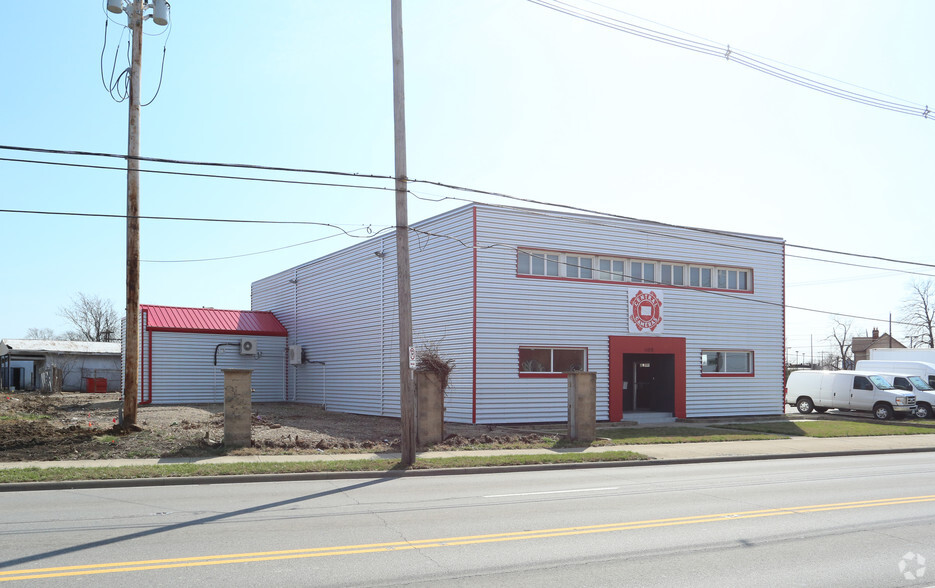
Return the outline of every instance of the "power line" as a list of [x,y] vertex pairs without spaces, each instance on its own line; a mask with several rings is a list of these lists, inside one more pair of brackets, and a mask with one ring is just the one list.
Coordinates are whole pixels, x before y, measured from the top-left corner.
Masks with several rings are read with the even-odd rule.
[[121,219],[134,218],[142,220],[157,220],[203,222],[281,225],[299,225],[328,227],[336,229],[342,232],[347,236],[358,238],[369,238],[371,235],[363,236],[353,235],[338,225],[329,223],[310,221],[297,221],[250,219],[230,219],[206,217],[186,217],[164,216],[141,215],[134,217],[129,217],[125,214],[93,213],[12,209],[11,209],[0,209],[0,213],[28,214],[41,215]]
[[[496,195],[503,198],[557,207],[565,207],[578,211],[640,223],[680,229],[766,243],[776,242],[742,234],[684,226],[613,214],[584,208],[524,199],[491,192],[483,192],[489,195]],[[750,251],[770,255],[782,255],[789,257],[847,266],[881,270],[930,277],[935,277],[931,274],[838,261],[771,251],[729,243],[720,243],[719,246]],[[886,261],[904,264],[935,268],[935,265],[831,250],[784,243],[786,247],[800,248],[827,253]],[[447,196],[436,198],[424,198],[415,192],[410,191],[416,198],[436,202],[448,199],[458,201],[510,209],[512,206],[478,202],[470,199]],[[575,218],[590,225],[609,227],[613,227],[596,219],[589,219],[580,216],[570,217],[547,211],[529,211],[525,211],[544,216],[553,216],[557,215],[561,218]],[[631,231],[657,236],[663,236],[684,241],[708,243],[707,241],[645,229],[632,228]],[[409,180],[413,183],[429,183],[419,180]]]
[[[251,256],[274,252],[309,244],[340,236],[351,236],[357,238],[369,238],[378,236],[384,232],[395,227],[385,227],[374,233],[369,226],[348,232],[344,231],[310,240],[266,250],[234,255],[210,258],[192,259],[160,260],[141,260],[141,262],[152,263],[182,263],[205,262],[226,260]],[[353,235],[352,233],[361,230],[366,230],[368,235]]]
[[[774,240],[739,233],[694,227],[621,215],[593,209],[529,198],[525,198],[494,191],[456,185],[437,181],[408,178],[407,183],[431,185],[456,191],[483,195],[513,201],[637,222],[648,225],[680,229],[705,234],[730,237],[734,239],[773,244]],[[306,174],[318,174],[381,180],[396,180],[393,176],[278,166],[266,166],[254,164],[211,162],[148,157],[135,158],[141,161],[179,165],[220,167]],[[333,187],[390,191],[395,189],[389,187],[253,177],[140,169],[143,172],[198,177]],[[935,264],[889,258],[788,243],[784,246],[794,248],[839,255],[935,269]],[[107,153],[0,145],[0,150],[9,150],[47,154],[128,159],[126,155]],[[120,171],[126,171],[121,167],[10,158],[0,158],[0,162],[5,161]],[[475,200],[446,196],[435,201],[447,199],[477,204]],[[845,263],[815,258],[803,258],[846,265]],[[730,247],[743,248],[738,245],[726,244]],[[867,266],[872,269],[887,269]],[[494,204],[487,203],[492,206],[503,206]],[[413,195],[420,197],[410,190]],[[756,249],[749,250],[763,252]]]
[[593,11],[559,0],[527,0],[532,3],[563,14],[601,26],[646,39],[691,51],[721,58],[799,86],[850,101],[881,109],[928,119],[935,119],[927,106],[921,108],[903,99],[885,100],[826,83],[780,68],[723,44],[710,42],[701,42],[649,28]]
[[[374,190],[387,191],[392,191],[393,188],[355,184],[346,184],[330,182],[319,182],[245,176],[239,176],[163,170],[141,169],[137,170],[142,173],[217,179],[239,180],[281,184],[315,186]],[[4,161],[20,163],[40,164],[67,167],[119,171],[127,171],[122,167],[47,161],[0,157],[0,161]]]
[[[372,235],[355,235],[337,225],[327,223],[308,221],[293,221],[246,219],[233,219],[139,215],[139,220],[156,220],[233,223],[287,225],[309,225],[335,228],[345,235],[354,238],[372,238],[393,227],[386,227]],[[842,317],[873,321],[884,321],[889,319],[885,319],[790,305],[753,298],[739,294],[682,285],[681,289],[753,303],[765,304],[769,306]],[[29,210],[0,209],[0,213],[11,213],[45,215],[123,219],[128,217],[123,214],[87,213],[71,212]],[[153,260],[157,262],[192,262],[221,260],[274,251],[304,244],[322,239],[310,241],[260,252],[210,259],[174,260]],[[428,236],[452,240],[469,249],[474,249],[474,246],[455,236],[431,232],[409,227],[410,231]],[[519,252],[519,247],[502,243],[492,243],[477,248],[484,249],[500,247]],[[665,285],[656,280],[641,280],[651,285]],[[911,322],[891,321],[895,324],[914,326]]]
[[[268,166],[256,164],[216,162],[150,157],[141,156],[131,158],[141,162],[173,164],[179,165],[202,166],[284,172],[302,173],[385,180],[395,180],[395,176],[387,175],[369,174],[323,170],[277,166]],[[0,150],[5,150],[60,155],[110,158],[124,160],[132,159],[126,155],[102,152],[94,152],[74,150],[65,150],[6,145],[0,145]]]
[[[690,291],[713,296],[717,296],[750,303],[761,304],[774,307],[848,318],[872,321],[885,321],[890,320],[865,316],[792,305],[753,298],[740,292],[735,293],[716,289],[688,286],[676,286],[679,290]],[[421,231],[413,229],[424,234],[452,240],[469,249],[475,249],[472,245],[466,244],[462,238],[448,235]],[[478,247],[478,249],[485,249],[497,247],[505,248],[517,253],[523,248],[501,243],[494,243]],[[575,267],[579,269],[587,269],[598,273],[602,270],[578,264],[573,264],[559,259],[554,262],[567,267]],[[640,277],[640,282],[654,286],[671,286],[657,280],[650,280]],[[610,271],[606,273],[634,280],[634,276],[630,274]],[[916,326],[912,323],[893,320],[891,323],[908,326]]]

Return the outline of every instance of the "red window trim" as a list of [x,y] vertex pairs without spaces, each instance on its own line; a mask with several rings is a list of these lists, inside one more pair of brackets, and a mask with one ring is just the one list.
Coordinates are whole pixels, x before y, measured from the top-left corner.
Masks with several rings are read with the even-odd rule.
[[554,350],[558,349],[573,350],[583,350],[585,364],[584,371],[587,371],[589,358],[589,348],[586,346],[566,346],[544,345],[517,345],[517,373],[520,378],[566,378],[568,372],[526,372],[520,371],[519,351],[522,349],[547,349]]
[[700,356],[699,359],[699,370],[702,378],[751,378],[756,376],[756,354],[754,350],[748,349],[727,349],[707,348],[702,350],[702,354],[707,351],[712,352],[722,352],[749,353],[751,358],[751,372],[747,373],[727,372],[705,372],[701,371]]
[[[620,255],[587,253],[564,250],[554,250],[518,245],[515,266],[516,277],[523,278],[579,282],[594,282],[604,284],[614,284],[628,286],[638,285],[653,288],[670,288],[677,289],[751,294],[755,294],[755,277],[753,268],[730,265],[722,265],[668,260],[649,257],[629,257]],[[603,280],[595,278],[572,278],[560,276],[543,276],[531,274],[520,274],[518,266],[518,255],[520,251],[564,255],[571,255],[598,258],[610,258],[652,262],[686,266],[709,267],[716,271],[718,268],[740,270],[749,272],[749,283],[748,288],[743,290],[711,287],[694,287],[687,285],[677,285],[611,280]],[[598,268],[592,268],[593,273],[599,273]]]

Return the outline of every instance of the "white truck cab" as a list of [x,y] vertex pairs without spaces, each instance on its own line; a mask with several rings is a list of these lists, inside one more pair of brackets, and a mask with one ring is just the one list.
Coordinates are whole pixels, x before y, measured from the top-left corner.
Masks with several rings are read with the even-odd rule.
[[915,375],[879,374],[884,377],[898,390],[913,393],[916,397],[916,416],[924,419],[933,418],[933,406],[935,406],[935,390],[922,376]]
[[800,370],[789,373],[786,389],[786,402],[791,406],[796,406],[800,413],[807,414],[814,411],[822,413],[831,408],[845,410],[872,412],[875,418],[882,420],[890,419],[897,415],[904,416],[916,413],[916,395],[897,389],[882,375],[872,372]]

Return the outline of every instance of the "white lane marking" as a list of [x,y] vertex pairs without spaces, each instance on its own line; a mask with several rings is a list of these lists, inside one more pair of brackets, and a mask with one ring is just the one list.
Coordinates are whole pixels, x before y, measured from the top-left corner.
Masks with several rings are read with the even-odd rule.
[[529,496],[568,493],[605,491],[610,490],[616,490],[620,488],[616,487],[605,487],[603,488],[575,489],[571,490],[544,491],[542,492],[516,493],[510,494],[488,495],[482,497],[484,498],[495,498],[508,497]]

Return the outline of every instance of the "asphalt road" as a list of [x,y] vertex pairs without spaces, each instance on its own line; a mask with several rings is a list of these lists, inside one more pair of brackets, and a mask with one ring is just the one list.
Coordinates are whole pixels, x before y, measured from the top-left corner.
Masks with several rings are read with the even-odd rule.
[[156,487],[5,493],[0,498],[0,584],[38,586],[355,586],[359,585],[532,586],[901,586],[935,584],[935,453],[844,457],[432,477]]

